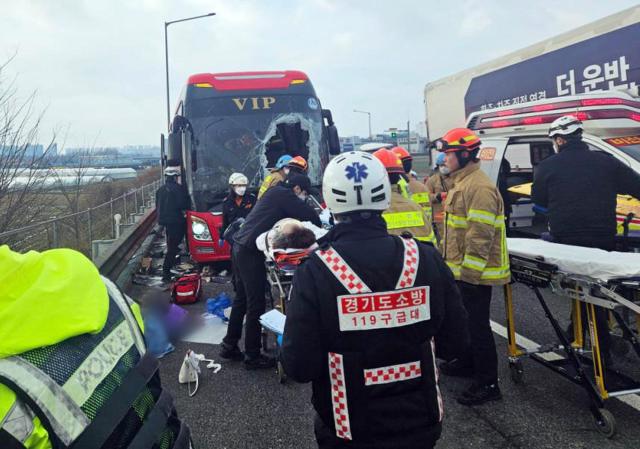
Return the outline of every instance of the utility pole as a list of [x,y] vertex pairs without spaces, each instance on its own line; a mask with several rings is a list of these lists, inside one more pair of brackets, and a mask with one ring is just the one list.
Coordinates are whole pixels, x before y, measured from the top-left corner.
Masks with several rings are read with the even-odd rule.
[[168,35],[167,30],[169,25],[176,23],[212,16],[216,15],[216,13],[210,13],[206,14],[172,21],[164,22],[165,51],[165,61],[166,83],[166,93],[167,125],[167,131],[169,131],[171,122],[170,111],[170,102],[169,79],[169,74],[168,51]]
[[410,122],[408,119],[407,124],[407,136],[408,140],[407,145],[407,150],[410,154],[411,152],[411,146],[410,127]]

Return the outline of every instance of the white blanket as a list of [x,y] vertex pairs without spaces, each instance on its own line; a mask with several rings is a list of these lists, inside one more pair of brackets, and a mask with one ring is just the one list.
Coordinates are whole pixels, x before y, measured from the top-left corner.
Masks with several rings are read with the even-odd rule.
[[507,243],[508,250],[511,255],[517,255],[530,258],[541,257],[547,262],[557,265],[561,271],[569,273],[582,275],[605,281],[617,277],[629,277],[640,276],[640,253],[609,252],[598,249],[558,244],[536,239],[508,238]]

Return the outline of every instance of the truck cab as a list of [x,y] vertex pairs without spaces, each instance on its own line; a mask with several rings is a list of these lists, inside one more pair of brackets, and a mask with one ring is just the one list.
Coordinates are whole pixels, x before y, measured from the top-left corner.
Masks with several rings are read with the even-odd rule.
[[[481,167],[495,183],[505,183],[508,188],[533,181],[537,164],[555,153],[552,142],[547,135],[550,124],[559,117],[571,114],[577,116],[584,124],[583,139],[592,151],[605,151],[640,174],[640,98],[621,91],[607,91],[596,93],[550,99],[472,113],[468,118],[467,127],[478,133],[483,143],[480,151]],[[508,227],[513,235],[538,235],[546,229],[546,219],[534,213],[532,201],[528,198],[510,194],[512,209]],[[640,219],[631,218],[630,229],[637,229],[640,225]],[[618,213],[619,224],[628,216]],[[635,211],[636,217],[640,215],[639,211]]]

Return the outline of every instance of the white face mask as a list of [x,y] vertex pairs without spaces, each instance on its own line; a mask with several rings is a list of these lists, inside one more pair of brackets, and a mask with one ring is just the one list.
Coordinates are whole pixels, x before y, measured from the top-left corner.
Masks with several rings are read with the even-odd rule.
[[243,196],[245,194],[246,190],[246,186],[238,186],[233,188],[234,192],[239,196]]
[[440,172],[442,175],[446,175],[450,174],[450,169],[447,167],[443,165],[444,166],[440,166]]
[[556,141],[554,139],[553,143],[553,147],[555,152],[558,153],[559,151],[559,147]]
[[298,193],[300,194],[296,194],[296,195],[300,200],[305,201],[306,201],[307,198],[307,194],[303,193]]
[[290,168],[285,167],[283,170],[285,175],[288,175],[290,171]]

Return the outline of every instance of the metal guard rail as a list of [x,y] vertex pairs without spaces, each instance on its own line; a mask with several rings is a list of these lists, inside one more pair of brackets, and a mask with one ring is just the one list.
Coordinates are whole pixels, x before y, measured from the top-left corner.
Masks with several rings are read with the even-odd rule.
[[100,256],[95,262],[101,274],[107,277],[122,287],[118,281],[119,278],[141,246],[146,237],[151,233],[157,218],[157,211],[155,207],[145,213],[145,214],[135,226],[125,230],[112,244],[106,251],[104,255]]

